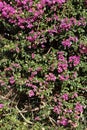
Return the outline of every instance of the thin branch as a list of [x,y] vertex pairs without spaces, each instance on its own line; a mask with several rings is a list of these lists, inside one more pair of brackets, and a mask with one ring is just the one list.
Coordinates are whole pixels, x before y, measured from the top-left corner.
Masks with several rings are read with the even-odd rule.
[[49,119],[53,126],[55,126],[55,124],[57,124],[55,120],[49,116]]
[[33,124],[31,121],[27,120],[20,110],[19,110],[17,106],[15,106],[15,107],[22,117],[26,123],[31,124]]
[[33,113],[33,111],[37,111],[42,109],[45,108],[46,104],[43,102],[40,103],[44,104],[39,107],[37,107],[31,110]]

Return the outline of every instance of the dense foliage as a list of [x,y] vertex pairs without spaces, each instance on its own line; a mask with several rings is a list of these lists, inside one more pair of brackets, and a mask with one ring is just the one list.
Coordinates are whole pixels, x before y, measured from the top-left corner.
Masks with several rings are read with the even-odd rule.
[[1,130],[85,130],[87,126],[86,116],[87,116],[87,78],[87,0],[80,1],[68,0],[1,0],[0,3],[0,119],[0,124]]

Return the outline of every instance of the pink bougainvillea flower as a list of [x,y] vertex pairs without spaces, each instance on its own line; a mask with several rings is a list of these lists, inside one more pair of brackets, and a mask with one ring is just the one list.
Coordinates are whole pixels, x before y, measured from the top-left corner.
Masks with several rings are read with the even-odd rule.
[[14,77],[12,75],[9,80],[9,81],[11,85],[15,83]]
[[72,67],[72,62],[74,66],[77,66],[80,62],[80,56],[73,55],[75,56],[70,56],[69,58],[69,62],[70,64],[71,62],[70,67]]
[[72,43],[69,39],[64,40],[62,42],[62,44],[65,48],[66,46],[70,47]]
[[39,121],[40,119],[40,117],[38,116],[34,118],[36,119],[34,120]]
[[35,41],[34,40],[32,36],[28,36],[27,39],[28,40],[31,42]]
[[72,26],[72,22],[66,17],[67,18],[62,19],[60,25],[60,30],[64,30],[68,31],[71,27]]
[[64,76],[63,74],[61,75],[59,75],[59,79],[62,81],[67,81],[69,79],[69,75]]
[[35,71],[31,73],[31,77],[37,75],[37,71]]
[[53,110],[55,113],[60,114],[61,113],[61,109],[60,106],[55,106]]
[[56,80],[56,76],[52,73],[49,73],[49,74],[45,76],[47,81],[55,81]]
[[59,120],[58,124],[65,126],[69,125],[68,124],[68,119],[64,117],[61,117],[63,118]]
[[29,97],[33,97],[35,95],[33,91],[34,90],[29,90]]
[[78,97],[78,95],[76,91],[72,96],[72,98],[74,98]]
[[70,47],[72,44],[72,42],[77,42],[79,40],[77,39],[79,38],[70,36],[68,39],[64,39],[62,42],[62,45],[65,47]]
[[72,113],[72,110],[70,109],[67,110],[68,113]]
[[12,67],[18,68],[22,67],[17,63],[12,63],[12,65],[11,63]]
[[78,101],[75,106],[75,110],[78,112],[82,113],[83,112],[83,108],[84,108]]
[[1,110],[4,106],[4,104],[0,104],[0,108]]
[[79,46],[79,50],[81,54],[87,54],[87,46],[83,44],[80,44]]
[[3,2],[0,1],[0,12],[2,10],[3,6]]
[[66,3],[64,2],[67,0],[56,0],[54,1],[60,4]]
[[35,57],[35,54],[33,52],[31,55],[32,59],[36,58]]
[[12,71],[14,69],[12,67],[8,67],[3,70],[7,71]]
[[69,97],[70,96],[66,93],[62,95],[62,98],[67,101]]
[[33,91],[35,92],[37,88],[37,86],[36,85],[32,85]]
[[58,65],[58,73],[60,73],[66,70],[67,70],[68,65],[66,60],[63,62],[59,62]]

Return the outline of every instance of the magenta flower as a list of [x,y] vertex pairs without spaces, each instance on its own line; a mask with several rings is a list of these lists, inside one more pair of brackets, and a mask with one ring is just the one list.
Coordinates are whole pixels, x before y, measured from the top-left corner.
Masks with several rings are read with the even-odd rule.
[[3,6],[3,2],[0,2],[0,12],[2,10]]
[[82,113],[83,112],[83,108],[84,108],[78,101],[75,106],[75,110],[78,112]]
[[62,81],[67,81],[69,79],[69,75],[64,76],[63,74],[61,75],[59,75],[59,79]]
[[63,71],[62,67],[58,64],[58,73],[64,72]]
[[[79,56],[73,55],[75,56],[70,56],[69,59],[69,63],[73,63],[74,66],[77,66],[80,62],[80,56]],[[70,64],[70,67],[72,67],[72,64]]]
[[59,52],[57,53],[58,55],[58,61],[59,59],[58,66],[58,73],[60,73],[66,70],[67,70],[68,64],[67,65],[67,60],[65,59],[64,54],[63,52]]
[[7,71],[12,71],[14,69],[12,67],[8,67],[3,70]]
[[70,109],[67,110],[68,113],[72,113],[72,110]]
[[32,84],[27,82],[26,83],[27,88],[28,87],[32,87]]
[[60,4],[66,3],[64,2],[67,0],[54,0],[57,2]]
[[35,95],[33,91],[34,90],[29,90],[29,97],[33,97]]
[[72,98],[74,98],[78,97],[78,95],[76,91],[72,96]]
[[62,45],[65,47],[70,47],[72,44],[72,42],[77,42],[78,40],[78,38],[77,37],[73,37],[71,36],[67,39],[62,41]]
[[33,26],[31,23],[28,23],[27,28],[31,29]]
[[11,76],[9,80],[9,81],[12,86],[15,82],[15,81],[13,76]]
[[35,57],[35,54],[33,52],[31,55],[32,59],[36,58]]
[[77,37],[73,37],[71,36],[70,35],[69,40],[74,42],[78,42],[78,38]]
[[70,96],[66,93],[62,95],[62,98],[66,101],[67,101],[69,97]]
[[35,41],[34,40],[32,36],[28,36],[27,39],[28,40],[31,42]]
[[62,19],[60,25],[60,29],[61,31],[64,30],[68,31],[71,27],[72,26],[72,22],[66,17],[67,18]]
[[68,124],[68,119],[64,117],[62,117],[62,118],[59,122],[60,125],[67,126]]
[[55,81],[56,80],[56,76],[52,73],[49,73],[49,74],[45,76],[47,81]]
[[0,104],[0,108],[1,110],[4,106],[4,104]]
[[66,60],[63,62],[59,62],[58,65],[58,73],[60,73],[66,70],[67,70],[68,65]]
[[64,52],[60,51],[56,54],[58,54],[58,60],[61,61],[65,61],[64,54]]
[[2,15],[3,17],[7,17],[7,13],[4,11],[3,10]]
[[34,118],[36,119],[34,120],[39,121],[40,119],[40,117],[38,116]]
[[12,63],[11,65],[16,68],[20,68],[20,65],[17,63]]
[[37,71],[35,71],[31,73],[31,77],[35,76],[36,74],[37,76]]
[[35,92],[37,88],[37,86],[36,85],[32,85],[33,91]]
[[62,42],[62,44],[65,48],[66,46],[70,47],[72,43],[69,39],[64,40]]
[[43,5],[40,3],[38,3],[37,6],[38,9],[42,9]]
[[79,50],[81,54],[87,54],[87,46],[83,44],[80,44],[79,46]]
[[53,110],[56,114],[60,114],[61,113],[61,109],[60,106],[55,106]]

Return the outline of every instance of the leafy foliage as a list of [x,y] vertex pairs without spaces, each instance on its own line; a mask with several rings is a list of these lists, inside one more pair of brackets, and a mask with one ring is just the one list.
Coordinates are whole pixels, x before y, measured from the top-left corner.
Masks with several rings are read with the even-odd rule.
[[1,130],[9,130],[13,129],[22,130],[70,130],[81,130],[86,128],[87,126],[86,118],[87,114],[87,103],[86,105],[87,97],[87,35],[87,2],[76,2],[76,3],[72,0],[33,0],[16,0],[12,1],[8,0],[0,1],[0,96],[0,115],[1,119],[0,124]]

